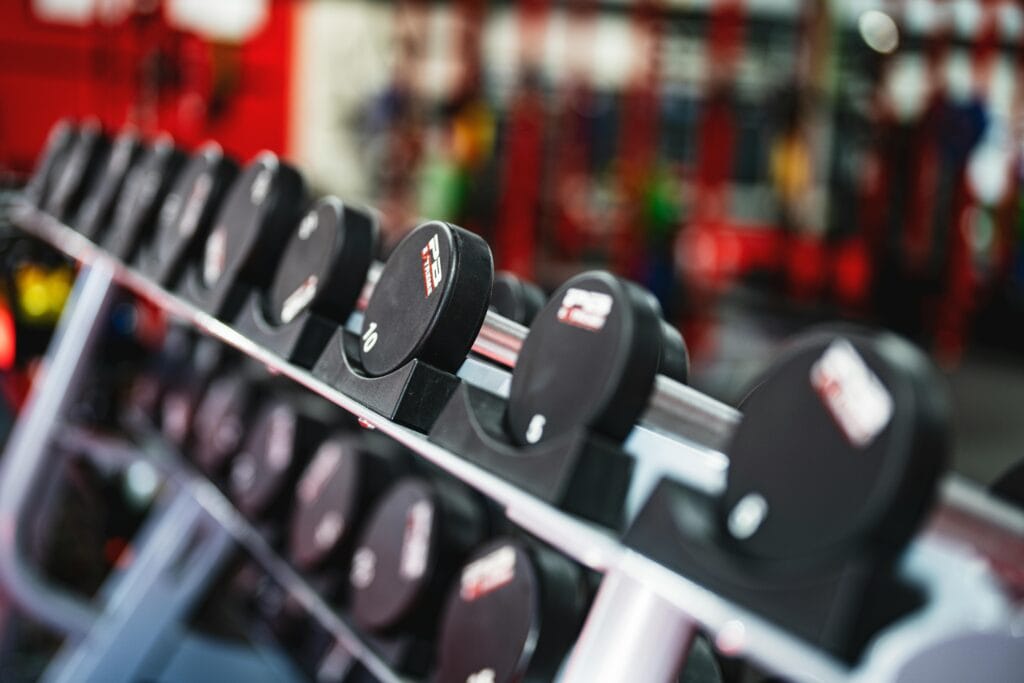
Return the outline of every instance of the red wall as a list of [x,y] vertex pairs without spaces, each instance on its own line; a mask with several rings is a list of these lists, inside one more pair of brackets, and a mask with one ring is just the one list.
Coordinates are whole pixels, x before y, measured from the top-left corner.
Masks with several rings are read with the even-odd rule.
[[167,27],[160,12],[132,16],[115,25],[68,26],[42,22],[32,13],[30,0],[3,0],[0,4],[0,168],[28,173],[52,123],[60,117],[96,114],[113,130],[130,121],[149,134],[166,130],[188,149],[207,139],[215,139],[244,161],[262,148],[286,153],[293,1],[273,0],[270,20],[257,35],[240,47],[220,44]]

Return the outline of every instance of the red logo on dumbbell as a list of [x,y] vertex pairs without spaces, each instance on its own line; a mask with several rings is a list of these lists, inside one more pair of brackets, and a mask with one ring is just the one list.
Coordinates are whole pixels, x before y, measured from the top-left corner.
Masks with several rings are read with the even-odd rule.
[[442,278],[442,271],[440,259],[440,253],[438,236],[435,234],[423,248],[421,252],[422,265],[426,296],[429,297],[436,288],[440,285]]

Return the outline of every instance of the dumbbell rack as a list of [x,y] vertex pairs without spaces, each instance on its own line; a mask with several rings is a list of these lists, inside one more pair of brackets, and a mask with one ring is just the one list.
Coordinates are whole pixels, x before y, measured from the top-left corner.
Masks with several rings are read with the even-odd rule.
[[[64,426],[60,413],[80,374],[110,294],[118,285],[151,302],[171,316],[228,345],[358,417],[364,425],[381,431],[497,503],[514,523],[604,577],[585,626],[560,680],[565,683],[671,681],[697,628],[707,633],[724,653],[749,659],[767,670],[801,681],[877,681],[898,679],[906,665],[959,638],[976,635],[1011,652],[1005,671],[1024,671],[1024,610],[1008,593],[1021,590],[1024,578],[1011,585],[978,560],[1024,568],[1024,516],[955,476],[947,479],[931,523],[914,541],[904,561],[906,570],[927,589],[928,605],[879,634],[854,668],[622,545],[613,533],[564,513],[427,440],[424,435],[387,420],[130,269],[68,227],[20,202],[9,215],[21,229],[47,242],[83,265],[75,291],[49,353],[45,375],[38,381],[0,464],[0,519],[16,532],[0,534],[0,575],[12,597],[41,620],[74,637],[94,659],[92,680],[113,680],[116,638],[130,632],[126,628],[96,629],[109,614],[42,582],[17,551],[18,528],[28,518],[32,483],[49,470],[47,443]],[[154,434],[141,434],[141,445],[117,444],[71,430],[89,444],[87,452],[113,451],[159,463],[183,485],[140,547],[139,559],[155,548],[155,539],[185,539],[198,525],[207,527],[201,545],[182,550],[198,569],[194,582],[179,581],[161,605],[168,621],[185,613],[232,541],[240,544],[336,638],[339,646],[382,681],[401,681],[364,640],[281,559],[216,488],[171,454]],[[638,463],[627,507],[634,514],[659,476],[666,473],[708,490],[721,488],[728,459],[718,451],[740,414],[693,391],[662,411],[692,426],[693,441],[667,436],[651,426],[636,428],[625,446]],[[471,357],[458,373],[465,381],[507,394],[509,371]],[[167,552],[135,571],[132,609],[141,614],[154,589],[141,574],[182,561],[182,555]],[[483,333],[474,350],[494,359]],[[489,318],[491,326],[515,324]],[[348,324],[357,330],[359,313]]]

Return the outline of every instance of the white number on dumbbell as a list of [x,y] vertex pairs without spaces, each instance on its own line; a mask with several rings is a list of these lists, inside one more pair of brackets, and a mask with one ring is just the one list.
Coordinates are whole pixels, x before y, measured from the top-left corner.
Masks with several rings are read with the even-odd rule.
[[527,441],[532,444],[536,443],[542,438],[544,429],[546,422],[546,418],[540,414],[534,415],[529,424],[526,434]]
[[365,333],[362,335],[363,344],[362,348],[364,353],[369,352],[374,347],[377,342],[378,338],[377,323],[371,322]]
[[496,675],[493,669],[486,668],[478,672],[471,674],[467,679],[467,683],[495,683]]

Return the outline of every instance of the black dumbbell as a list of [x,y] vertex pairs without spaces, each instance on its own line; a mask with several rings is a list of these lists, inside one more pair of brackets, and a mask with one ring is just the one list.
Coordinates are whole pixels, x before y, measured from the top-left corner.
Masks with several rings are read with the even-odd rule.
[[343,203],[335,197],[325,197],[317,202],[299,221],[282,255],[264,301],[264,314],[272,325],[288,324],[306,309],[342,325],[353,309],[365,282],[368,269],[377,250],[378,228],[376,220],[370,212]]
[[293,563],[305,572],[328,568],[346,570],[353,540],[372,504],[395,478],[402,466],[394,442],[371,433],[336,433],[320,445],[298,482],[290,524],[288,554]]
[[513,440],[524,446],[583,427],[616,440],[624,439],[649,402],[658,373],[685,382],[688,370],[688,356],[681,334],[663,321],[657,300],[643,288],[605,272],[595,271],[575,276],[560,287],[536,317],[520,351],[512,375],[507,411],[507,428]]
[[29,203],[37,208],[44,208],[77,137],[77,128],[70,119],[61,119],[54,124],[49,133],[44,147],[37,160],[34,172],[23,190],[24,197]]
[[101,241],[106,249],[116,256],[130,262],[143,238],[153,230],[162,205],[185,162],[187,156],[176,147],[172,138],[167,135],[162,135],[153,142],[140,161],[131,171],[125,181],[111,227]]
[[586,606],[587,592],[581,569],[566,558],[548,549],[507,538],[491,542],[472,556],[449,593],[438,639],[438,663],[434,683],[463,683],[467,681],[486,681],[490,683],[529,683],[553,680],[580,627]]
[[352,558],[349,582],[352,617],[361,628],[380,634],[392,634],[398,632],[428,633],[436,627],[437,610],[449,582],[471,549],[480,542],[485,531],[484,514],[469,493],[445,481],[430,481],[420,478],[406,477],[394,484],[378,502],[364,527]]
[[143,155],[144,147],[140,137],[134,128],[128,127],[115,138],[101,177],[92,190],[88,193],[71,225],[79,232],[90,238],[101,236],[113,219],[127,177]]
[[273,267],[287,239],[289,226],[294,225],[304,200],[305,191],[304,182],[297,171],[270,152],[264,152],[247,166],[233,184],[219,212],[203,249],[203,258],[200,270],[200,281],[205,288],[212,289],[218,286],[224,277],[234,277],[255,283],[268,280],[273,271]]
[[206,240],[216,214],[229,188],[239,172],[237,163],[225,155],[218,144],[210,142],[204,145],[187,161],[161,207],[152,239],[146,244],[140,259],[140,267],[163,283],[168,284],[176,280],[185,262],[199,254]]
[[220,376],[211,381],[197,407],[193,423],[194,446],[191,450],[191,455],[197,466],[209,476],[216,479],[224,474],[232,456],[240,450],[247,426],[251,419],[254,408],[263,394],[263,387],[240,371],[234,371]]
[[493,277],[493,263],[489,247],[482,238],[461,228],[437,220],[421,225],[406,236],[396,247],[386,262],[365,310],[361,333],[360,352],[362,368],[370,376],[381,376],[392,372],[415,358],[443,371],[455,373],[466,358],[486,315]]
[[729,463],[726,489],[719,500],[718,515],[722,533],[745,557],[788,573],[801,573],[812,567],[854,556],[887,557],[904,548],[935,494],[937,481],[947,462],[949,447],[947,394],[927,358],[908,343],[890,334],[871,335],[852,330],[806,334],[775,361],[741,405],[743,418],[726,449]]
[[229,483],[229,494],[241,512],[253,520],[265,518],[275,523],[286,519],[290,495],[298,478],[313,450],[326,433],[323,423],[303,410],[279,392],[260,407],[248,429],[241,451],[232,459]]
[[164,392],[161,404],[160,427],[165,438],[180,451],[188,452],[192,449],[197,415],[206,396],[206,389],[213,375],[225,361],[225,347],[215,340],[208,338],[199,338],[192,349],[187,362],[180,372],[171,378]]
[[506,271],[500,271],[495,274],[490,300],[490,308],[499,315],[522,325],[529,326],[543,307],[546,301],[546,297],[543,291],[536,285]]
[[66,221],[73,217],[84,197],[105,163],[110,145],[110,141],[98,120],[91,119],[81,123],[74,141],[46,199],[45,210],[59,220]]

